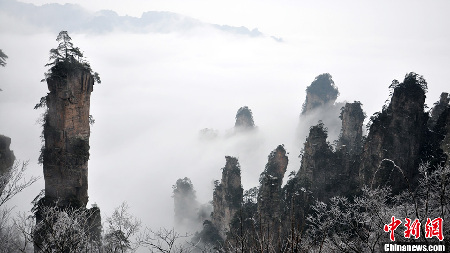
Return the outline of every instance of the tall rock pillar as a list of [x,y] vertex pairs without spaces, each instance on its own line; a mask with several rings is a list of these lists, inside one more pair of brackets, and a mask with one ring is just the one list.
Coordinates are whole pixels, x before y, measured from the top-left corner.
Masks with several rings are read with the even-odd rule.
[[230,228],[230,224],[235,214],[239,211],[243,197],[243,189],[241,183],[241,171],[238,159],[234,157],[226,156],[226,164],[222,171],[222,178],[220,184],[216,185],[213,196],[213,206],[214,210],[212,216],[212,223],[217,229],[222,239],[226,239],[226,235]]
[[342,120],[342,126],[340,140],[339,138],[337,148],[341,149],[345,148],[348,153],[352,155],[359,154],[362,150],[362,128],[365,117],[364,113],[359,102],[355,102],[353,103],[346,103],[344,107],[341,109],[341,113],[340,117]]
[[275,239],[280,236],[281,224],[281,202],[282,198],[281,193],[281,188],[284,175],[287,169],[288,162],[288,158],[286,155],[286,151],[282,145],[279,145],[269,156],[264,172],[260,175],[260,187],[258,197],[257,209],[260,223],[260,228],[264,233],[267,238]]
[[64,207],[68,206],[81,207],[85,207],[88,201],[88,172],[90,125],[89,123],[90,95],[93,90],[94,80],[92,74],[87,70],[79,69],[75,69],[68,72],[66,76],[62,78],[50,77],[47,81],[49,92],[46,99],[48,109],[45,117],[44,130],[45,145],[42,151],[43,164],[45,184],[45,196],[47,201],[56,202],[60,206]]

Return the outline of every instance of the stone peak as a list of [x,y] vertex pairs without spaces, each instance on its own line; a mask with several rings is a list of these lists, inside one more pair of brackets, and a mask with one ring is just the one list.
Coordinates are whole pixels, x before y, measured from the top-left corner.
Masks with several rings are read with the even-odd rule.
[[304,114],[316,108],[326,104],[334,104],[334,103],[339,95],[339,92],[337,87],[332,79],[332,77],[329,73],[325,73],[315,77],[314,81],[306,89],[306,96],[305,101],[303,105],[302,114]]
[[236,118],[235,116],[236,121],[235,124],[235,128],[247,129],[251,129],[255,127],[255,126],[251,109],[248,108],[248,106],[244,106],[240,108],[239,108],[236,114]]

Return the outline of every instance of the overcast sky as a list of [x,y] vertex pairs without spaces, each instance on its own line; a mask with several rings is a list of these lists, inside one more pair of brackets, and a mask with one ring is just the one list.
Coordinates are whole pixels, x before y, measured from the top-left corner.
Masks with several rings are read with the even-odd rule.
[[[195,19],[204,24],[214,24],[235,27],[245,26],[250,31],[256,28],[263,34],[257,37],[191,24],[188,31],[164,22],[155,30],[138,31],[126,26],[97,34],[83,27],[70,34],[75,45],[81,48],[94,70],[100,73],[102,84],[95,85],[91,100],[91,113],[96,120],[91,133],[91,154],[89,164],[89,189],[90,203],[97,203],[106,215],[123,201],[127,201],[135,214],[151,227],[172,226],[173,211],[172,186],[178,178],[191,177],[201,203],[212,199],[212,180],[220,178],[226,155],[237,156],[241,164],[244,189],[256,186],[269,154],[279,144],[284,144],[289,154],[288,171],[298,171],[300,164],[299,155],[309,122],[304,123],[298,135],[299,116],[305,96],[304,89],[320,74],[329,72],[341,92],[338,101],[361,101],[368,116],[380,110],[389,93],[388,87],[393,79],[403,80],[406,73],[413,71],[423,75],[428,82],[427,105],[432,106],[442,91],[449,91],[448,72],[450,68],[450,36],[449,1],[276,1],[175,1],[171,0],[91,1],[52,1],[26,1],[39,6],[46,3],[74,3],[85,19],[97,16],[99,10],[111,10],[122,16],[140,17],[145,11],[169,11]],[[41,129],[36,122],[41,112],[32,109],[47,91],[45,83],[38,82],[43,78],[49,50],[56,47],[56,28],[72,27],[78,17],[67,17],[55,26],[30,22],[23,9],[8,12],[0,9],[0,48],[9,56],[6,68],[0,68],[0,133],[12,137],[12,147],[18,159],[30,160],[29,173],[42,176],[42,167],[37,164]],[[258,131],[250,136],[230,136],[237,110],[245,105],[252,109]],[[29,210],[31,201],[44,186],[42,180],[10,202],[20,210]],[[211,142],[200,141],[197,134],[201,128],[214,128],[220,136]],[[0,0],[0,4],[12,4],[12,0]],[[46,18],[52,20],[52,8]]]

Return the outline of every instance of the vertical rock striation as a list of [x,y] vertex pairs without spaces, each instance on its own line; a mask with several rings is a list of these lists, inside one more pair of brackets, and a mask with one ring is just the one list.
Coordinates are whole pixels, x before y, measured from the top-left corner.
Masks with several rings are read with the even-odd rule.
[[337,145],[337,149],[343,149],[351,155],[360,153],[362,150],[362,128],[365,117],[364,113],[359,102],[352,103],[346,103],[345,106],[341,109],[341,113],[340,117],[342,121],[341,135]]
[[226,156],[226,164],[222,171],[222,178],[220,184],[216,184],[213,195],[213,206],[214,210],[212,216],[212,222],[215,228],[217,228],[222,239],[226,239],[227,232],[230,231],[230,223],[234,216],[240,210],[243,197],[243,189],[241,183],[241,171],[238,159],[234,157]]
[[48,109],[45,117],[44,130],[45,145],[42,151],[43,164],[45,184],[45,196],[47,201],[58,203],[58,205],[64,207],[68,206],[85,207],[88,201],[88,171],[90,127],[89,123],[90,95],[93,90],[94,80],[90,71],[82,69],[75,69],[68,72],[66,76],[61,78],[53,76],[47,79],[47,83],[49,92],[46,98],[46,102]]
[[264,172],[260,175],[260,188],[258,194],[258,198],[257,209],[259,217],[261,231],[267,232],[266,236],[273,238],[276,238],[281,235],[281,202],[282,198],[281,193],[281,189],[283,178],[287,168],[288,162],[288,158],[286,155],[286,151],[282,145],[279,145],[275,150],[270,153]]

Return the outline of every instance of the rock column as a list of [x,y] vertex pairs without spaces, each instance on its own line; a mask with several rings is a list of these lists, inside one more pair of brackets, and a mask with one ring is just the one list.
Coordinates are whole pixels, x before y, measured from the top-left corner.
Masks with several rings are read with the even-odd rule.
[[243,197],[243,189],[241,183],[241,172],[238,160],[234,157],[226,156],[226,164],[222,171],[222,176],[221,183],[215,187],[213,198],[213,203],[214,211],[212,215],[212,222],[219,232],[220,236],[224,239],[226,239],[226,234],[230,229],[230,223],[235,214],[239,211]]
[[90,72],[85,70],[76,69],[67,73],[67,76],[63,78],[52,77],[47,79],[49,92],[46,99],[48,109],[45,117],[44,130],[45,145],[42,151],[45,186],[45,194],[46,200],[55,203],[62,207],[72,206],[77,207],[85,207],[88,201],[88,172],[90,125],[89,126],[90,95],[93,90],[94,80]]
[[274,239],[278,238],[280,236],[281,224],[281,188],[284,175],[287,169],[288,162],[288,158],[286,155],[286,151],[282,145],[279,145],[269,156],[264,172],[260,175],[260,188],[259,190],[257,208],[258,212],[260,229],[267,238]]

